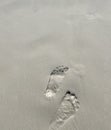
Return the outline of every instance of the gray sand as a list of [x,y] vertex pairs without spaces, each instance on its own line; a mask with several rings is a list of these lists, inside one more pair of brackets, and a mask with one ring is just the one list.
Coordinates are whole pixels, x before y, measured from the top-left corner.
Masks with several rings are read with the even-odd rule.
[[[80,108],[73,119],[72,117],[60,130],[111,130],[111,80],[110,81],[111,75],[111,1],[109,0],[72,0],[0,0],[0,130],[48,130],[50,123],[59,107],[60,102],[65,93],[68,89],[76,94],[80,103]],[[44,92],[46,89],[51,71],[56,67],[62,65],[68,66],[72,71],[65,78],[61,85],[61,89],[53,99],[49,100],[44,96]]]

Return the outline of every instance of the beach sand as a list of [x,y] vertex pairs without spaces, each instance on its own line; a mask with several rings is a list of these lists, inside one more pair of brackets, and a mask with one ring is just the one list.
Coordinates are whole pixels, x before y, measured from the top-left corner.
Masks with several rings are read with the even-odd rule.
[[[89,0],[82,1],[72,0],[1,0],[0,3],[0,130],[48,130],[51,122],[60,105],[61,100],[68,89],[76,94],[80,103],[80,107],[76,115],[66,122],[60,130],[111,130],[111,86],[111,44],[111,4],[110,0],[105,1]],[[50,74],[55,67],[62,65],[70,67],[70,73],[67,74],[60,85],[60,89],[52,99],[47,99],[44,94],[49,80]]]

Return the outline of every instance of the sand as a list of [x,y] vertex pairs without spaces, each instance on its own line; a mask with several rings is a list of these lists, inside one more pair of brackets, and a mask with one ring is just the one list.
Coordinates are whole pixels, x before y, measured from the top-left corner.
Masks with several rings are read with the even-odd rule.
[[[1,0],[0,3],[0,130],[48,130],[53,119],[60,105],[62,99],[67,90],[69,90],[73,93],[75,93],[80,103],[80,107],[76,115],[66,122],[59,130],[111,130],[111,87],[110,89],[111,83],[111,35],[111,4],[110,0],[104,0],[100,1],[94,0],[83,0],[85,1],[75,0]],[[68,66],[71,71],[65,77],[60,85],[60,89],[53,98],[47,99],[44,94],[49,80],[50,74],[54,68],[61,65]]]

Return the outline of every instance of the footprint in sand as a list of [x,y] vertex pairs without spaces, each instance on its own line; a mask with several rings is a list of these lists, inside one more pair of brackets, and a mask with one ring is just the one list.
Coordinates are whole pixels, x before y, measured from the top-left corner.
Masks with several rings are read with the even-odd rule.
[[55,117],[51,123],[49,127],[49,130],[57,130],[67,122],[65,121],[68,121],[71,117],[75,116],[75,115],[78,110],[80,106],[80,104],[75,94],[70,92],[71,91],[67,91],[62,99],[58,109],[57,110],[56,115],[55,113]]
[[62,82],[64,78],[66,73],[68,72],[69,68],[66,66],[59,66],[55,68],[50,74],[50,75],[47,87],[45,92],[45,96],[48,98],[51,98],[55,96],[57,92],[58,90],[59,92],[60,86],[61,81]]

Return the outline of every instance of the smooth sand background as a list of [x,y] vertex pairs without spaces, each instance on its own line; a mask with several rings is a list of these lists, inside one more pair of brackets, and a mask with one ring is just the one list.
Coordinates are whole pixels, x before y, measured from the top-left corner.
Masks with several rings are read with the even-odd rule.
[[[50,121],[52,120],[61,100],[61,98],[66,90],[70,89],[76,93],[80,102],[80,108],[76,116],[66,123],[62,129],[67,130],[111,130],[111,81],[110,79],[111,75],[111,5],[111,0],[38,0],[0,0],[0,130],[48,130]],[[55,67],[61,65],[68,65],[71,69],[79,66],[80,74],[83,73],[80,77],[71,72],[69,76],[67,75],[62,85],[62,90],[58,93],[56,98],[49,102],[43,95],[46,88],[50,73]]]

